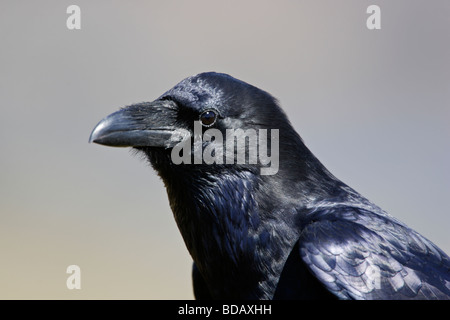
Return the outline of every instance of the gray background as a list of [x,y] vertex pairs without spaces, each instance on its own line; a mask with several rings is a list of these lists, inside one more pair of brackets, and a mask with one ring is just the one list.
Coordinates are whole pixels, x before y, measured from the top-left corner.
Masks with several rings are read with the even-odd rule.
[[[100,119],[121,107],[132,103],[152,100],[184,78],[203,71],[225,72],[270,92],[278,99],[307,145],[331,172],[374,202],[430,239],[448,253],[450,249],[448,199],[450,195],[450,127],[450,4],[448,0],[416,1],[124,1],[19,1],[1,0],[0,5],[0,147],[0,299],[90,299],[94,298],[175,299],[192,298],[190,274],[191,261],[172,216],[163,184],[146,163],[125,149],[106,148],[87,143],[90,132]],[[366,28],[366,7],[378,3],[382,12],[382,30],[370,31]],[[65,269],[72,263],[81,266],[81,290],[67,290]],[[81,30],[66,29],[66,7],[74,3],[81,7]]]

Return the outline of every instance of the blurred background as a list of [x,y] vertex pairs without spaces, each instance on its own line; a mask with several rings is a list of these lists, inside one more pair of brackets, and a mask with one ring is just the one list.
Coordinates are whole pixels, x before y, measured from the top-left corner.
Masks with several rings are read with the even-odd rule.
[[[104,147],[88,143],[89,134],[100,119],[119,108],[133,103],[153,100],[185,77],[205,71],[223,72],[261,88],[277,97],[306,144],[334,175],[450,253],[450,211],[447,206],[450,193],[450,7],[449,0],[419,1],[412,0],[384,1],[255,1],[110,1],[24,1],[2,0],[0,4],[0,295],[0,299],[192,299],[191,260],[174,221],[163,184],[152,169],[126,149]],[[372,3],[381,7],[381,30],[368,30],[366,9]],[[68,290],[66,268],[74,263],[81,268],[81,290]],[[68,30],[66,8],[72,4],[81,7],[81,30]]]

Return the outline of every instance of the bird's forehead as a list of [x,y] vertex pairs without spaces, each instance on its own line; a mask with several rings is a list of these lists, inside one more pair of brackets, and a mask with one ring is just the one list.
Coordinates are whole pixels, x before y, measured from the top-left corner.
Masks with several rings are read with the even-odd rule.
[[223,103],[223,99],[224,95],[221,89],[205,80],[197,77],[191,77],[186,79],[185,79],[163,94],[160,98],[165,97],[169,97],[187,107],[197,110],[201,110],[207,108],[219,108]]

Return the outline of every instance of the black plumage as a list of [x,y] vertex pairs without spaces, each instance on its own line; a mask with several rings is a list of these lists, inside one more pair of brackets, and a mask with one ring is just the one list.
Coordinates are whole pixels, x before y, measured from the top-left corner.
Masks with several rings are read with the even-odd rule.
[[[135,104],[112,114],[101,121],[91,134],[90,141],[111,146],[130,146],[145,154],[164,182],[176,222],[194,262],[193,269],[194,292],[196,298],[274,299],[450,299],[450,259],[445,253],[428,240],[366,199],[332,175],[311,153],[293,128],[275,99],[268,93],[228,75],[216,73],[203,73],[185,79],[153,102]],[[191,160],[195,152],[194,121],[204,121],[202,132],[217,128],[225,137],[228,129],[279,130],[279,148],[270,150],[274,137],[270,136],[268,142],[270,153],[278,152],[279,164],[275,174],[261,174],[261,169],[268,165],[260,163],[193,163],[174,164],[172,151],[184,141],[190,142]],[[212,139],[200,143],[200,150],[213,146],[225,145],[225,141]],[[250,142],[246,147],[247,156],[251,153]]]

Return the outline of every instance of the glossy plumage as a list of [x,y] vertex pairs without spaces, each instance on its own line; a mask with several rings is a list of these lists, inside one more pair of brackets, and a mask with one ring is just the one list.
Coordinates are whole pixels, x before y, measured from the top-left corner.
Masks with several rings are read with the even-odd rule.
[[[145,154],[164,182],[175,219],[188,249],[194,261],[193,272],[194,292],[196,298],[274,299],[450,299],[450,262],[448,256],[428,240],[391,216],[336,178],[315,158],[292,127],[276,100],[268,93],[225,74],[204,73],[185,79],[153,102],[133,105],[112,114],[100,122],[91,135],[90,141],[111,146],[131,146]],[[213,110],[214,120],[209,113],[204,117],[207,124],[225,134],[227,129],[279,129],[279,141],[279,153],[279,171],[273,175],[260,175],[261,164],[173,164],[171,152],[176,144],[194,133],[193,123],[209,110]],[[203,141],[202,148],[218,142],[214,141]]]

